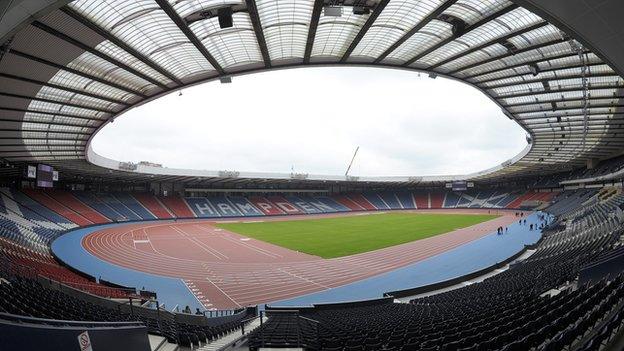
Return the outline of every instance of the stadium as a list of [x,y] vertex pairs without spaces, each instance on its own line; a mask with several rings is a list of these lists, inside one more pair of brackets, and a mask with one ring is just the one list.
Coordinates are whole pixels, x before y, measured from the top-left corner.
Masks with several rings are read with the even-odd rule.
[[[611,0],[0,0],[0,350],[152,351],[219,350],[509,350],[624,350],[624,192],[623,90],[624,86],[624,2]],[[450,175],[361,175],[349,173],[358,149],[343,176],[293,172],[169,168],[153,162],[131,162],[97,154],[93,147],[94,136],[104,133],[118,117],[206,83],[221,89],[265,72],[351,66],[420,75],[427,80],[448,80],[473,88],[499,111],[497,117],[512,122],[527,135],[523,151],[491,168]],[[352,104],[384,104],[372,94]],[[320,96],[309,96],[311,109],[324,104]]]

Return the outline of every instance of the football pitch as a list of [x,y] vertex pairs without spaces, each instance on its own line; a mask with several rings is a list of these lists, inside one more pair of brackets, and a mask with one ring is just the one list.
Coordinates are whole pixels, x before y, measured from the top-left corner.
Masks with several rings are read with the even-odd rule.
[[496,218],[496,215],[459,214],[372,213],[370,214],[339,217],[301,220],[257,222],[249,223],[218,223],[217,227],[243,235],[301,252],[326,258],[335,258],[370,251],[426,238],[473,225]]

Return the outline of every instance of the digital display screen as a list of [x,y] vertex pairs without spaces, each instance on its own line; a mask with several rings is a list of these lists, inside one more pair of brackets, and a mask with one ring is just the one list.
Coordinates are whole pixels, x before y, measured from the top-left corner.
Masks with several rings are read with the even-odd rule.
[[452,184],[452,190],[455,191],[466,191],[467,189],[467,182],[465,181],[454,181]]
[[36,178],[37,169],[36,166],[32,165],[28,165],[27,168],[27,175],[26,173],[27,178],[34,179]]
[[54,172],[53,167],[47,165],[39,164],[37,167],[37,187],[49,188],[53,187]]

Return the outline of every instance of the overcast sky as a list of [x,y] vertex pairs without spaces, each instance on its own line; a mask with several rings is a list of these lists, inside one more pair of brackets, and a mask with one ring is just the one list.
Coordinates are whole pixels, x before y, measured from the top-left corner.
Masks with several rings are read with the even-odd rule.
[[514,156],[526,146],[525,133],[517,124],[505,117],[497,106],[479,91],[465,84],[441,78],[433,79],[410,72],[383,69],[344,67],[292,69],[234,77],[232,84],[209,83],[182,90],[182,97],[176,92],[130,111],[102,130],[93,141],[94,150],[104,156],[123,161],[150,161],[160,163],[167,167],[218,170],[290,172],[339,175],[344,173],[356,147],[360,147],[350,175],[421,175],[464,174],[492,167]]

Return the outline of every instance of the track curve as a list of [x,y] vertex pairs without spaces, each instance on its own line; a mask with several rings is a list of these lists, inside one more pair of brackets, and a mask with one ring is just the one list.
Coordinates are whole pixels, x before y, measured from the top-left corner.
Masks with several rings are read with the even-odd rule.
[[[513,211],[491,211],[502,215],[495,219],[465,228],[412,242],[354,255],[331,259],[323,259],[250,238],[215,227],[215,220],[196,220],[160,223],[135,223],[96,231],[82,238],[82,245],[91,254],[110,263],[146,273],[182,279],[189,289],[206,309],[226,309],[271,302],[291,298],[340,286],[400,268],[442,253],[492,233],[498,226],[506,226],[516,221]],[[489,210],[467,209],[468,210],[412,211],[417,212],[469,213],[482,214]],[[263,220],[295,220],[299,218],[307,219],[320,216],[292,216],[268,218]]]

